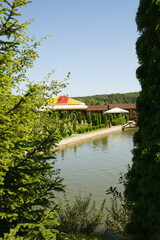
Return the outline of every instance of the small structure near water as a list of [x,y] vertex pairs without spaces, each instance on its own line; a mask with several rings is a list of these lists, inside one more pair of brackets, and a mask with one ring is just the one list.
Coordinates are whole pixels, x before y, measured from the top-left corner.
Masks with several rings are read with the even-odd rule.
[[136,122],[132,120],[133,121],[128,121],[127,123],[122,126],[122,129],[123,131],[127,129],[136,128],[137,126],[136,127]]

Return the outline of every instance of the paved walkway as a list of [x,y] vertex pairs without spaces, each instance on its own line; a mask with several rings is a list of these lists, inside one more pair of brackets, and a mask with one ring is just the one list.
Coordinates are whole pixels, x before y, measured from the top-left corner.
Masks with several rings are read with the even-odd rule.
[[57,146],[55,149],[61,149],[69,146],[74,145],[78,143],[85,142],[83,141],[88,141],[92,139],[97,138],[110,134],[122,131],[122,126],[113,126],[110,128],[108,128],[104,130],[100,130],[96,132],[93,132],[85,134],[79,134],[67,139],[63,139]]

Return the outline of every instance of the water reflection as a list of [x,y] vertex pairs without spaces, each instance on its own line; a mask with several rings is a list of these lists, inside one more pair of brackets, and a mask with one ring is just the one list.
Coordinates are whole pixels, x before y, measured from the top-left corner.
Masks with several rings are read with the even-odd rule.
[[76,144],[73,148],[74,153],[76,154],[77,152],[77,146]]
[[72,198],[76,193],[83,188],[86,188],[86,192],[92,192],[95,199],[98,201],[106,197],[105,191],[111,186],[116,186],[121,172],[127,172],[127,165],[131,163],[131,157],[132,159],[131,151],[133,147],[133,143],[132,141],[134,130],[130,131],[126,131],[114,134],[83,143],[57,151],[56,156],[57,160],[55,166],[57,168],[61,168],[61,172],[60,176],[64,178],[64,182],[67,184],[69,193]]

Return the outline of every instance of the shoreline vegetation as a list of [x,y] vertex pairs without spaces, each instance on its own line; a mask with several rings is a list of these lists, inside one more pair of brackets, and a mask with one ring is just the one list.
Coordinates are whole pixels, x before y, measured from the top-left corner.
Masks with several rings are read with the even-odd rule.
[[122,131],[122,126],[112,126],[111,128],[107,128],[95,130],[94,132],[79,134],[72,135],[71,137],[63,139],[57,145],[53,150],[59,150],[67,147],[72,146],[78,143],[80,143],[91,140],[92,139],[99,138],[106,135],[111,134],[113,134]]

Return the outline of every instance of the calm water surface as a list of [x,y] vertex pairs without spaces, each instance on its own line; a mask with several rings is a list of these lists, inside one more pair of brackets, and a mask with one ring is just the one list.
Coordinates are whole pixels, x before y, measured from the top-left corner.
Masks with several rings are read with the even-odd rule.
[[56,160],[55,167],[61,169],[60,175],[64,178],[64,183],[66,183],[69,194],[71,198],[84,188],[87,193],[92,193],[95,200],[98,202],[102,200],[106,197],[105,191],[111,186],[119,186],[119,187],[120,191],[122,187],[117,184],[121,173],[125,173],[127,170],[127,165],[131,163],[132,156],[131,151],[133,147],[132,139],[133,139],[134,130],[128,130],[123,132],[117,133],[80,144],[61,150],[56,152]]

